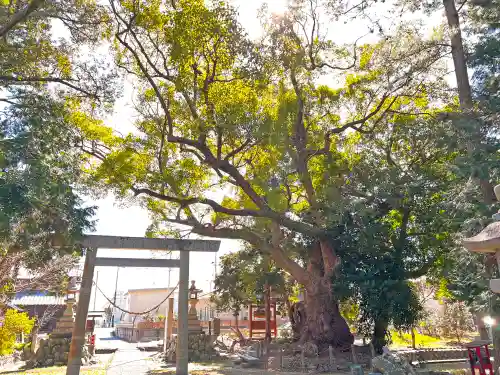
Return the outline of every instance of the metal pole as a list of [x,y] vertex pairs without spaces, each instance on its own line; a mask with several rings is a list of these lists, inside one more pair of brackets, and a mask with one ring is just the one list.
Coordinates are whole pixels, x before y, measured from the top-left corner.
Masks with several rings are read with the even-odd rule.
[[112,321],[112,328],[114,328],[115,324],[115,317],[114,312],[116,309],[115,305],[116,307],[117,291],[118,280],[119,272],[119,267],[117,267],[116,277],[115,286],[114,297],[113,301],[114,305],[112,308],[113,308]]
[[99,273],[97,270],[96,275],[96,286],[94,291],[94,295],[93,310],[96,311],[96,301],[97,291],[98,279]]
[[214,256],[215,256],[214,261],[214,289],[213,289],[215,292],[215,282],[217,275],[217,253],[215,253]]
[[188,307],[189,261],[189,251],[180,251],[180,258],[179,282],[178,309],[177,346],[176,357],[176,375],[188,375]]
[[97,249],[87,249],[86,254],[81,286],[77,308],[75,321],[73,329],[67,368],[66,375],[79,375],[81,363],[82,350],[85,340],[86,321],[90,302],[92,287],[92,283],[97,253]]
[[[168,270],[168,287],[170,287],[171,283],[171,267],[169,267]],[[172,254],[170,251],[169,258],[170,259],[172,259]]]

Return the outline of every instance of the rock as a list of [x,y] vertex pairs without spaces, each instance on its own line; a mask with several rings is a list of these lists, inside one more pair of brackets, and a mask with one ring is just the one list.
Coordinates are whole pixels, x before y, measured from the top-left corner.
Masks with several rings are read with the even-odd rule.
[[43,364],[43,365],[48,367],[54,365],[55,362],[54,359],[49,358],[45,360]]
[[389,352],[390,353],[385,353],[372,359],[372,365],[375,370],[374,372],[379,372],[385,375],[416,375],[416,372],[413,367],[409,364],[405,358]]
[[301,348],[304,353],[304,356],[309,357],[316,357],[318,354],[318,349],[317,345],[311,342],[305,342],[307,343],[303,344]]

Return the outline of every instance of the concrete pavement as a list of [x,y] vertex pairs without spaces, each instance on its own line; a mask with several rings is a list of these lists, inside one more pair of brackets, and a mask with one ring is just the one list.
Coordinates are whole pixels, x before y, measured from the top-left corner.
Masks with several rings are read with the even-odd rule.
[[96,349],[103,349],[112,350],[116,349],[113,359],[107,368],[106,375],[145,375],[151,370],[159,367],[160,364],[153,359],[158,353],[142,351],[137,348],[137,343],[129,343],[118,338],[111,336],[112,328],[96,328]]

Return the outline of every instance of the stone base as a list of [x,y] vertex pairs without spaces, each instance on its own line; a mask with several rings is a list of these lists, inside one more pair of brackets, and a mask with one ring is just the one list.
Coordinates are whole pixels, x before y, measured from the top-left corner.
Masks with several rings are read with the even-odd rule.
[[[217,352],[214,350],[213,343],[211,336],[200,333],[196,334],[192,333],[194,334],[189,334],[188,341],[188,360],[192,361],[209,360],[217,356]],[[168,362],[175,362],[176,358],[177,341],[177,337],[167,341],[166,345],[165,360]]]
[[50,335],[50,338],[66,338],[71,339],[72,337],[72,332],[57,332],[53,331]]
[[[38,348],[34,354],[26,350],[25,355],[27,360],[26,365],[28,368],[52,366],[56,364],[64,365],[67,364],[71,341],[71,337],[61,337],[56,334],[51,334],[48,339],[44,339],[40,340]],[[84,345],[82,352],[82,364],[88,364],[91,358],[86,345]]]

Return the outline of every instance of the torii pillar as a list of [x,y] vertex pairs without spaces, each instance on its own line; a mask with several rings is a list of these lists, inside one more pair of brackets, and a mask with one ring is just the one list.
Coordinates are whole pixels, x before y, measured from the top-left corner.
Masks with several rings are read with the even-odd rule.
[[[470,251],[478,253],[495,253],[498,267],[500,271],[500,211],[492,216],[494,222],[490,224],[475,236],[463,240],[464,247]],[[494,330],[493,334],[494,354],[495,366],[497,370],[496,372],[498,375],[498,370],[500,363],[500,332],[495,332]],[[497,294],[500,294],[500,279],[490,279],[490,287],[491,291]],[[500,185],[496,185],[494,191],[497,199],[500,203]],[[496,322],[498,331],[500,322]]]
[[[87,249],[79,301],[74,325],[66,375],[79,375],[81,364],[81,355],[85,337],[85,324],[89,306],[94,270],[95,266],[136,267],[179,267],[178,304],[178,342],[176,354],[176,375],[188,375],[188,304],[189,282],[189,253],[193,251],[198,252],[218,252],[220,245],[220,240],[203,240],[173,239],[87,235],[79,243],[82,247]],[[111,249],[157,250],[180,251],[180,260],[168,259],[98,258],[97,253],[98,248]],[[53,246],[61,246],[54,242]]]

